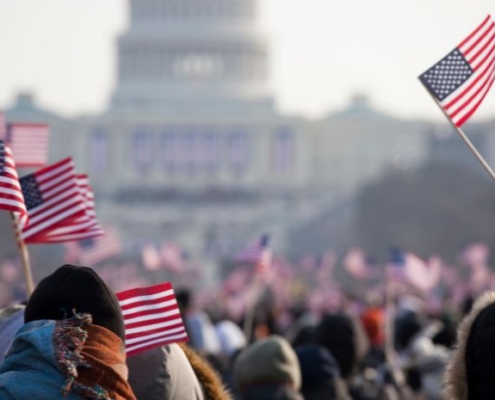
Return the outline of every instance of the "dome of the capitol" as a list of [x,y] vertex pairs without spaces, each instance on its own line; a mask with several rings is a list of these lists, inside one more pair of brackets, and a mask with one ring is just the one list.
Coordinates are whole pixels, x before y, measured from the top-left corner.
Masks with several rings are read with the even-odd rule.
[[118,40],[118,71],[117,85],[110,105],[113,111],[137,110],[142,111],[176,112],[185,109],[230,110],[236,107],[266,108],[272,102],[268,86],[268,42],[257,28],[257,0],[130,0],[130,27]]

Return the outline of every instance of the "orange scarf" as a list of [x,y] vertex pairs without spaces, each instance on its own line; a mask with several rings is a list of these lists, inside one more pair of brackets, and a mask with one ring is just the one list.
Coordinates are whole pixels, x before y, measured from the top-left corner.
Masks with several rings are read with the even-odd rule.
[[121,339],[112,332],[97,325],[92,325],[87,327],[88,336],[83,348],[81,354],[85,362],[89,364],[90,368],[79,367],[77,381],[86,386],[92,387],[98,385],[106,391],[111,399],[116,400],[137,400],[127,381],[128,371],[126,363],[126,357],[124,345]]

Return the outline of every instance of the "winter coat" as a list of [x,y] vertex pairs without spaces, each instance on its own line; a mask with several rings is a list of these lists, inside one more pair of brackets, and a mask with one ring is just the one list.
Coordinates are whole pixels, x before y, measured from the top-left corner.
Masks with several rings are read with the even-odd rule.
[[0,311],[0,366],[2,363],[5,355],[8,349],[12,342],[17,331],[23,326],[24,322],[24,306],[20,305],[16,305],[4,309]]
[[299,360],[302,376],[302,385],[301,392],[306,400],[318,400],[322,399],[333,400],[350,400],[346,385],[340,376],[339,366],[333,356],[323,347],[316,345],[304,345],[295,349]]
[[[129,370],[129,382],[138,400],[217,400],[224,399],[228,400],[230,396],[225,392],[219,379],[207,364],[190,351],[176,344],[152,349],[129,357],[127,363]],[[192,364],[188,358],[194,358]]]
[[72,318],[59,321],[47,320],[40,320],[27,323],[17,333],[0,369],[0,399],[5,400],[36,399],[55,399],[64,398],[68,400],[90,399],[109,400],[136,400],[127,382],[127,370],[123,343],[114,333],[102,327],[91,324],[91,316],[87,314],[77,314]]
[[495,292],[491,291],[483,294],[475,303],[471,311],[462,322],[458,330],[456,347],[449,363],[444,379],[444,398],[450,400],[495,400]]

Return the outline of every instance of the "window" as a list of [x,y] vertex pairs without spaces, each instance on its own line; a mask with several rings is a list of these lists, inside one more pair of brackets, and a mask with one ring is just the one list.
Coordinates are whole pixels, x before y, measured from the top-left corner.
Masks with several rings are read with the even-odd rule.
[[241,129],[237,129],[229,134],[228,139],[228,158],[229,164],[231,169],[235,175],[240,175],[244,173],[248,165],[249,150],[248,147],[248,137],[246,132]]
[[196,156],[197,136],[192,128],[188,128],[181,136],[181,151],[180,153],[182,156],[185,169],[189,174],[194,174],[198,160]]
[[153,165],[154,154],[153,137],[152,133],[149,129],[145,128],[139,128],[135,133],[133,139],[133,145],[132,152],[134,160],[134,164],[137,171],[141,173],[148,172]]
[[177,137],[176,133],[172,128],[166,131],[161,140],[162,144],[161,155],[162,153],[163,166],[168,173],[172,174],[176,172],[177,166]]
[[89,159],[89,169],[92,175],[96,177],[100,174],[104,174],[108,172],[109,166],[109,149],[110,151],[109,142],[109,134],[104,128],[98,127],[94,128],[89,137],[89,149],[88,153]]
[[218,169],[220,165],[219,142],[219,138],[217,133],[212,129],[206,132],[203,137],[203,144],[202,148],[203,160],[203,166],[209,174],[214,174]]
[[285,175],[289,174],[293,171],[295,162],[294,136],[292,132],[285,128],[282,128],[272,136],[272,167],[274,172],[278,175]]

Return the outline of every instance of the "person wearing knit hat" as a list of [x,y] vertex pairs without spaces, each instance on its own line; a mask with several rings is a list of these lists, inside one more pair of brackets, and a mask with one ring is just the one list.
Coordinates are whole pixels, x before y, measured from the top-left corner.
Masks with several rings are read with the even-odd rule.
[[241,400],[254,400],[258,399],[271,400],[304,400],[299,391],[301,387],[301,373],[297,356],[287,340],[280,336],[272,335],[265,339],[258,341],[240,353],[235,362],[234,367],[234,378],[235,384],[240,393]]
[[37,320],[61,320],[71,316],[74,309],[79,313],[90,313],[94,324],[109,330],[124,340],[125,334],[123,319],[118,301],[115,295],[100,277],[91,268],[68,265],[64,265],[39,283],[25,307],[25,323]]
[[123,400],[132,400],[136,399],[127,381],[127,370],[124,343],[124,328],[123,319],[117,298],[99,276],[91,268],[64,265],[40,282],[30,298],[24,311],[25,324],[17,333],[0,369],[0,396],[1,400],[20,399],[49,399],[64,398],[70,400],[82,399]]

